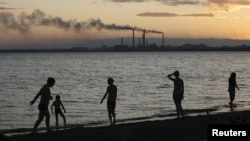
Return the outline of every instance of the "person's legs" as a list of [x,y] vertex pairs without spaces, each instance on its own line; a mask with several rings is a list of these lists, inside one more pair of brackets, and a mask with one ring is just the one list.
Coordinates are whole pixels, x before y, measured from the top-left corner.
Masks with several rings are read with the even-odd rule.
[[55,115],[56,121],[56,129],[58,132],[59,127],[58,129],[58,113],[56,111]]
[[109,118],[111,125],[115,125],[116,123],[116,117],[115,112],[116,102],[115,101],[111,101],[109,102],[108,103],[108,110]]
[[113,111],[111,111],[113,116],[113,125],[117,124],[116,123],[116,114],[115,113],[116,103],[115,101],[112,105],[111,109],[112,108],[111,110]]
[[180,113],[182,116],[182,118],[184,118],[184,114],[183,109],[181,103],[181,98],[179,101],[179,109]]
[[64,123],[64,129],[66,129],[66,119],[63,113],[61,112],[59,113],[63,119]]
[[176,109],[177,114],[177,118],[180,118],[180,110],[179,112],[180,106],[179,107],[180,104],[177,97],[175,96],[173,97]]
[[46,120],[45,120],[48,133],[50,130],[50,115],[48,110],[43,111],[45,112]]
[[110,112],[108,112],[108,115],[111,126],[112,124],[112,117]]
[[108,103],[108,109],[109,117],[111,125],[115,125],[116,123],[116,117],[115,112],[116,102],[115,101],[111,101],[109,102]]
[[33,130],[34,131],[35,131],[42,121],[45,115],[46,114],[42,111],[39,111],[39,115],[38,119],[35,123]]
[[230,97],[230,102],[229,102],[231,110],[233,107],[233,102],[235,98],[235,92],[234,91],[230,91],[229,93]]
[[107,104],[108,114],[109,120],[111,125],[112,125],[112,121],[111,110],[111,106],[109,102]]

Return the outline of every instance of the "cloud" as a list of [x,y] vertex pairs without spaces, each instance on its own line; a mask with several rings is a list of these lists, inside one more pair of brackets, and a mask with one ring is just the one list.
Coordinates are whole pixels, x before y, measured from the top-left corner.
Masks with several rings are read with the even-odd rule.
[[[0,11],[14,10],[18,10],[23,8],[13,8],[0,6]],[[6,3],[4,2],[0,2],[0,5],[6,5]]]
[[250,0],[207,0],[209,4],[210,3],[213,3],[221,6],[230,5],[250,5]]
[[[108,1],[117,2],[142,2],[155,1],[153,0],[110,0]],[[156,1],[157,1],[158,0],[156,0]]]
[[200,5],[205,2],[198,0],[157,0],[163,4],[171,6],[187,5]]
[[214,17],[214,14],[210,13],[201,13],[185,14],[170,13],[166,12],[147,12],[143,13],[137,14],[137,16],[146,17]]
[[0,7],[0,10],[17,10],[19,8],[12,8],[4,7]]
[[165,5],[170,6],[182,6],[186,5],[199,6],[208,7],[212,9],[223,10],[229,11],[231,10],[238,9],[246,7],[250,8],[250,0],[110,0],[108,1],[117,2],[124,2],[122,3],[129,2],[158,2]]
[[206,5],[212,8],[221,9],[228,11],[228,12],[236,9],[240,9],[245,7],[250,8],[250,0],[207,0],[207,4]]
[[197,5],[201,3],[201,1],[199,0],[110,0],[108,1],[115,2],[124,2],[122,3],[129,2],[160,2],[160,3],[172,6],[185,5]]

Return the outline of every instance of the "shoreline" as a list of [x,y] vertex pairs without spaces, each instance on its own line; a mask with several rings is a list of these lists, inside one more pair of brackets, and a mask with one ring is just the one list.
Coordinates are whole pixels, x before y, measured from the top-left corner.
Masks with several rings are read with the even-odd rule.
[[126,123],[120,122],[115,126],[108,126],[82,127],[78,127],[70,128],[66,130],[55,131],[48,133],[39,130],[39,132],[35,134],[31,134],[28,130],[26,133],[22,134],[22,129],[20,129],[20,133],[14,134],[11,135],[5,132],[0,132],[2,135],[4,134],[6,138],[5,140],[18,141],[24,140],[27,141],[39,140],[45,140],[50,141],[54,140],[67,141],[72,140],[76,141],[81,140],[89,141],[87,140],[96,141],[102,140],[117,141],[143,141],[150,141],[157,140],[155,141],[168,140],[173,141],[178,140],[182,140],[203,141],[207,140],[207,126],[211,124],[250,124],[250,108],[243,108],[241,109],[237,109],[233,111],[225,110],[220,112],[216,111],[208,112],[207,114],[192,116],[187,116],[183,119],[173,119],[153,120],[149,120],[141,121]]
[[[117,123],[120,124],[129,124],[134,123],[151,121],[164,120],[169,120],[174,119],[176,118],[176,114],[174,110],[173,113],[165,114],[161,114],[161,113],[150,116],[141,117],[137,117],[125,119],[117,119]],[[188,109],[184,110],[185,116],[192,117],[201,115],[205,115],[213,113],[217,111],[217,112],[221,112],[220,111],[219,109],[211,108],[208,108],[204,109]],[[94,122],[78,124],[68,124],[67,129],[68,129],[84,127],[90,128],[89,127],[93,128],[98,127],[109,126],[109,123],[107,118],[106,122]],[[1,129],[0,131],[0,135],[1,133],[8,134],[24,134],[27,132],[28,132],[32,131],[32,127],[29,128],[25,127],[23,128],[5,129]],[[37,130],[41,132],[45,132],[46,128],[47,127],[41,127],[37,129]],[[56,128],[53,124],[51,127],[52,131],[53,130]],[[250,106],[249,109],[250,111]]]

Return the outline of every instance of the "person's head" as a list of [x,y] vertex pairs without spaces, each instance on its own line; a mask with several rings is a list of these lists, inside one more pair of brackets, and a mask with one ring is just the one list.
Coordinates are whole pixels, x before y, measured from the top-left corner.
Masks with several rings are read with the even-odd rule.
[[60,96],[58,95],[56,95],[56,100],[60,100]]
[[179,71],[175,71],[174,74],[177,79],[179,76]]
[[55,83],[55,79],[51,77],[48,77],[47,82],[47,83],[49,87],[53,87]]
[[230,77],[232,78],[236,78],[236,73],[234,72],[232,72]]
[[112,85],[114,81],[113,78],[108,78],[108,81],[107,81],[109,85]]

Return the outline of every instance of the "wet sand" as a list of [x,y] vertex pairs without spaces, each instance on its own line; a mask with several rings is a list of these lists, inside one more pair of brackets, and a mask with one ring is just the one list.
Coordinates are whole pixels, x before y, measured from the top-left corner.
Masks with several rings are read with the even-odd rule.
[[228,110],[220,112],[217,112],[212,114],[208,112],[205,114],[194,116],[187,116],[183,119],[170,119],[164,120],[146,121],[131,123],[119,123],[115,126],[91,127],[85,127],[73,128],[65,130],[58,131],[54,131],[50,133],[40,133],[32,134],[28,133],[24,134],[14,135],[11,136],[5,133],[7,135],[6,139],[2,133],[0,140],[21,141],[57,141],[207,141],[207,126],[213,124],[250,124],[250,109],[245,109],[240,111],[237,110],[233,111]]

